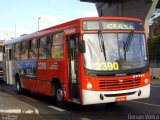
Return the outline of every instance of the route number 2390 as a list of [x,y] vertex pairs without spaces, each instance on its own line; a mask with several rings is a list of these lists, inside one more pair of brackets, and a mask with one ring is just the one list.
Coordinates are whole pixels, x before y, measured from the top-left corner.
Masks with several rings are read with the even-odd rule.
[[119,70],[119,66],[117,62],[102,62],[100,63],[96,63],[95,65],[95,69],[98,70]]

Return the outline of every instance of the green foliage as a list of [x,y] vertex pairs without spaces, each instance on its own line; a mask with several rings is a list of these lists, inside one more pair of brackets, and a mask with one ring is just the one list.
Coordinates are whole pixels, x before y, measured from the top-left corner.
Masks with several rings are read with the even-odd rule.
[[159,61],[160,59],[160,37],[155,37],[153,38],[149,38],[148,41],[149,52],[150,60],[154,60]]
[[148,40],[149,52],[150,60],[159,61],[160,61],[160,17],[156,18],[153,22],[152,27],[153,25],[154,31],[153,30],[154,34],[154,37],[153,38],[149,38]]
[[154,21],[153,25],[155,26],[154,31],[154,36],[160,36],[160,17],[159,17]]

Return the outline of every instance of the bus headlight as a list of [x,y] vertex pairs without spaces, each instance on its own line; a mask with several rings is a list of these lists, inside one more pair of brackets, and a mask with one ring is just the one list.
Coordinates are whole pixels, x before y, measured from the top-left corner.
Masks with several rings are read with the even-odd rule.
[[87,83],[87,89],[92,89],[92,84],[91,83]]
[[149,83],[149,79],[146,78],[144,81],[146,85],[147,84]]

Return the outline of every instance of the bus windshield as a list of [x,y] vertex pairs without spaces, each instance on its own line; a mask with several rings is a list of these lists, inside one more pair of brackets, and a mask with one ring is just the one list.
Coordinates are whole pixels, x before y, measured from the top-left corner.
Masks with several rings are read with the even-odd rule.
[[83,37],[86,47],[86,51],[84,54],[84,64],[86,68],[91,70],[106,71],[111,71],[124,70],[141,68],[146,66],[147,64],[147,58],[146,49],[145,38],[144,34],[136,33],[133,32],[129,33],[103,33],[99,32],[95,34],[84,34]]

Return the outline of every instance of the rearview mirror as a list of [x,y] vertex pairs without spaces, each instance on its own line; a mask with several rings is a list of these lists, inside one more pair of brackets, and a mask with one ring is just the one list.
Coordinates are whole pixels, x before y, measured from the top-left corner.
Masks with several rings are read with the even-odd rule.
[[80,40],[78,43],[78,47],[81,53],[85,53],[86,52],[85,41],[84,40]]

